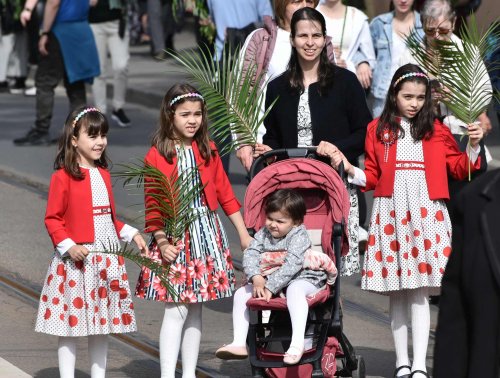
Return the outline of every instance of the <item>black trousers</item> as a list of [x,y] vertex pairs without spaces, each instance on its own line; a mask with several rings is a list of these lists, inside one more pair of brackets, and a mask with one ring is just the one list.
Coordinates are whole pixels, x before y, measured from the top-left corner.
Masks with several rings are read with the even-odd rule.
[[79,106],[86,104],[86,94],[84,81],[80,81],[69,83],[67,76],[62,54],[58,40],[53,34],[49,34],[47,45],[48,55],[44,56],[40,54],[40,59],[37,72],[35,78],[35,85],[37,89],[36,98],[36,118],[35,127],[40,133],[45,133],[49,130],[53,113],[54,99],[54,91],[58,84],[63,80],[70,106],[70,111]]

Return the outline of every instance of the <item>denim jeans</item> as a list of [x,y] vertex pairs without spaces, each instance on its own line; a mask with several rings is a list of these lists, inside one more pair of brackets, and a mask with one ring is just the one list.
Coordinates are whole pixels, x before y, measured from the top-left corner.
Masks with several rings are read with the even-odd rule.
[[41,133],[47,133],[50,127],[53,113],[54,99],[54,90],[61,80],[64,80],[64,84],[70,105],[70,111],[81,105],[86,104],[86,94],[84,81],[77,81],[69,84],[59,43],[57,39],[53,34],[49,34],[48,38],[47,47],[48,55],[44,56],[40,54],[40,60],[35,79],[35,85],[37,89],[36,98],[36,115],[35,128]]

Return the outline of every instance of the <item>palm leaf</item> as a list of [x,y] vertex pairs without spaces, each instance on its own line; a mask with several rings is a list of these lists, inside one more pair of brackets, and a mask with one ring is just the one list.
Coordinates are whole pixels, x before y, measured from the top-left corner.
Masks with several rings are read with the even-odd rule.
[[151,277],[157,276],[160,281],[162,286],[166,288],[169,297],[170,297],[175,301],[177,301],[177,293],[172,288],[170,284],[170,264],[166,264],[148,257],[141,255],[137,250],[130,248],[128,243],[125,243],[123,247],[119,248],[111,248],[110,250],[100,251],[94,251],[91,253],[100,253],[113,254],[127,259],[133,262],[139,266],[148,268],[153,273]]
[[217,142],[232,140],[226,144],[222,143],[221,155],[231,152],[242,144],[255,144],[257,140],[257,131],[275,102],[261,115],[259,110],[264,108],[265,95],[262,89],[267,83],[264,79],[264,71],[257,76],[257,64],[250,64],[246,72],[242,71],[243,62],[238,48],[232,55],[229,48],[223,51],[223,58],[221,62],[217,61],[206,49],[195,49],[178,53],[167,51],[167,53],[179,63],[183,73],[188,75],[203,95],[207,105],[210,122],[210,131]]
[[[139,188],[144,187],[144,189],[152,200],[149,209],[154,213],[159,214],[151,220],[164,224],[164,230],[166,234],[172,241],[174,245],[181,241],[185,233],[189,226],[194,220],[203,215],[200,211],[193,208],[192,205],[193,201],[200,197],[204,187],[200,181],[198,168],[185,169],[178,173],[178,169],[174,169],[174,173],[169,177],[158,169],[144,162],[128,164],[120,164],[125,169],[113,173],[113,176],[124,179],[124,187],[128,188],[132,187]],[[178,164],[182,161],[182,154],[179,154]]]
[[486,67],[483,61],[490,46],[488,40],[492,34],[497,33],[491,26],[485,33],[479,33],[474,15],[470,19],[470,26],[463,24],[459,34],[462,41],[462,46],[453,41],[444,41],[436,40],[434,45],[430,46],[425,44],[424,40],[414,31],[406,38],[406,43],[411,53],[419,65],[423,67],[431,75],[437,78],[443,85],[441,89],[442,101],[454,114],[457,118],[467,124],[474,122],[481,113],[485,112],[493,96],[498,96],[498,92],[495,95],[485,79],[488,75]]

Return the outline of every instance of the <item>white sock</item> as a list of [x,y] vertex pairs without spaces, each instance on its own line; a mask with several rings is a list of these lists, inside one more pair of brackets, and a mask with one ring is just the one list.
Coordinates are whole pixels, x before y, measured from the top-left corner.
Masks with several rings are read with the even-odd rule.
[[412,328],[413,350],[413,358],[412,371],[419,370],[426,371],[426,359],[430,327],[430,312],[428,298],[428,288],[424,287],[408,291],[408,302],[411,308]]
[[304,280],[293,281],[287,288],[286,293],[287,304],[292,324],[292,338],[290,347],[294,347],[300,350],[304,349],[304,337],[307,318],[309,308],[307,303],[306,296],[313,293],[318,290],[312,283]]
[[165,303],[165,311],[159,338],[161,375],[162,378],[175,378],[175,371],[180,348],[182,343],[183,357],[182,355],[183,367],[183,378],[194,377],[196,365],[198,357],[201,334],[201,303],[190,304],[170,303]]
[[[408,354],[408,314],[407,295],[406,290],[393,292],[389,295],[390,302],[390,311],[391,329],[393,336],[396,355],[396,368],[405,365],[410,365]],[[402,369],[398,372],[398,376],[411,373],[406,369]]]
[[76,347],[77,337],[59,337],[58,344],[58,356],[60,376],[62,378],[74,378],[76,357]]
[[188,313],[184,323],[183,330],[181,350],[182,360],[182,378],[195,378],[196,367],[198,359],[202,327],[202,303],[194,303],[187,305]]
[[104,378],[106,371],[107,356],[108,350],[108,335],[92,335],[88,337],[88,347],[89,357],[91,369],[91,378]]
[[248,284],[243,287],[239,288],[235,293],[233,297],[233,342],[229,345],[240,346],[246,346],[246,341],[248,333],[249,323],[249,311],[245,303],[252,297],[253,286],[250,284]]

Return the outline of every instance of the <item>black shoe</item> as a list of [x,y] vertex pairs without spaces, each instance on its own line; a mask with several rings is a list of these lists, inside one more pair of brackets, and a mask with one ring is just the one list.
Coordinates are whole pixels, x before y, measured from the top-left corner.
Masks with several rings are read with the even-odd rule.
[[15,83],[13,86],[11,86],[9,90],[11,94],[23,94],[26,88],[25,82],[26,80],[26,78],[22,77],[20,78],[16,78]]
[[111,117],[120,127],[124,128],[129,127],[131,123],[130,119],[126,116],[124,111],[122,110],[124,109],[113,110]]
[[411,373],[410,377],[414,377],[418,374],[420,374],[420,375],[425,377],[429,377],[428,373],[424,371],[420,370],[416,370]]
[[50,145],[52,142],[47,132],[42,132],[32,127],[24,137],[18,138],[13,140],[13,143],[18,146],[27,146],[46,145]]
[[9,86],[7,81],[2,81],[4,82],[0,82],[0,93],[4,93],[9,92]]

